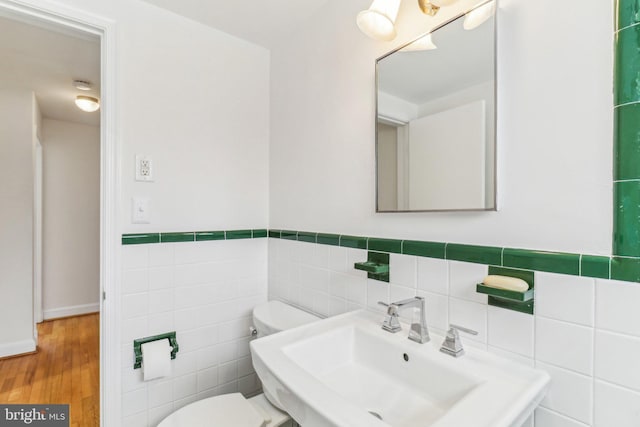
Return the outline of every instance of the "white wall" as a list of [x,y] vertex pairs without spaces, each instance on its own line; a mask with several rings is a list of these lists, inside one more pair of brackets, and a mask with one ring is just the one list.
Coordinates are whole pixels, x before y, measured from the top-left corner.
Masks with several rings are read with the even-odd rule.
[[27,352],[35,350],[33,322],[32,244],[33,206],[33,170],[32,157],[34,100],[32,92],[21,89],[7,89],[0,87],[0,184],[0,264],[0,298],[3,303],[0,312],[0,349],[0,357]]
[[[499,212],[453,213],[375,214],[374,131],[375,127],[374,72],[375,59],[447,17],[454,9],[444,7],[436,18],[421,17],[414,2],[403,2],[398,19],[399,37],[390,43],[374,42],[360,33],[354,21],[357,13],[371,4],[366,0],[327,3],[320,12],[272,51],[270,227],[415,239],[602,254],[611,254],[612,190],[612,46],[613,4],[607,1],[603,8],[586,8],[580,0],[527,2],[522,0],[501,0],[499,16],[498,93]],[[412,24],[423,24],[420,32]]]
[[43,123],[43,175],[44,179],[43,204],[43,308],[45,319],[99,311],[100,211],[100,133],[98,127],[55,120],[45,119]]

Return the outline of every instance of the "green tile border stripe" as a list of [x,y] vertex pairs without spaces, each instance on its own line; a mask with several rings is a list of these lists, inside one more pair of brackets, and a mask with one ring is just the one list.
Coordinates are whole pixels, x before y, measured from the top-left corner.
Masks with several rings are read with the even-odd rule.
[[389,253],[398,253],[423,257],[466,262],[523,270],[548,272],[578,276],[607,279],[614,279],[635,282],[640,282],[640,258],[626,257],[617,257],[533,250],[439,242],[394,239],[288,230],[278,230],[270,229],[267,234],[271,238],[279,238],[326,245],[377,251]]
[[265,238],[269,236],[269,231],[266,229],[246,229],[244,230],[208,231],[184,232],[146,233],[123,234],[121,239],[122,245],[128,245],[149,244],[203,241],[222,240],[230,240],[260,238]]

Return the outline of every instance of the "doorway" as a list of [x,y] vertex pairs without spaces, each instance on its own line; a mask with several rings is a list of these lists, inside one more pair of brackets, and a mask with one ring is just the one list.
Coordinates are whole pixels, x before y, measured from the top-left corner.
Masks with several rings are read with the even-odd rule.
[[[104,354],[117,354],[118,342],[115,312],[117,301],[105,298],[117,294],[116,268],[118,232],[116,215],[117,209],[115,118],[112,108],[103,105],[97,115],[101,126],[96,130],[98,161],[92,168],[97,174],[97,185],[92,192],[98,201],[98,227],[92,238],[97,248],[98,257],[95,264],[92,293],[94,298],[91,303],[57,302],[47,305],[46,250],[42,251],[42,268],[38,267],[38,251],[31,246],[31,257],[13,257],[30,260],[30,286],[17,286],[15,281],[0,277],[0,296],[9,298],[15,311],[21,312],[23,316],[15,316],[0,326],[0,356],[23,354],[35,348],[35,342],[41,337],[43,342],[51,336],[88,337],[94,344],[91,350],[80,351],[81,359],[91,358],[94,373],[81,375],[85,382],[92,374],[98,386],[97,411],[87,417],[92,422],[79,421],[76,425],[118,425],[114,421],[119,418],[118,391],[119,376],[116,358]],[[95,83],[102,87],[99,94],[104,104],[107,99],[115,104],[113,47],[115,36],[113,24],[98,17],[82,13],[59,4],[45,1],[33,2],[29,0],[0,0],[0,18],[52,32],[58,36],[76,37],[86,41],[90,39],[98,46],[98,76]],[[28,233],[17,234],[8,217],[0,215],[0,237],[20,237],[20,242],[38,243],[35,237],[38,227],[37,211],[38,193],[36,168],[39,162],[35,156],[37,141],[42,143],[42,185],[44,205],[41,217],[43,226],[41,249],[46,246],[47,137],[43,133],[49,133],[49,140],[70,140],[69,129],[61,130],[60,125],[68,120],[59,116],[66,107],[48,109],[42,95],[34,87],[31,99],[24,98],[25,104],[8,103],[9,107],[0,107],[2,113],[19,110],[18,106],[30,105],[31,109],[32,126],[29,131],[31,150],[29,167],[21,168],[29,171],[30,177],[28,196],[31,213],[19,216],[31,223]],[[28,356],[8,359],[23,380],[34,382],[38,379],[37,370],[16,367],[17,360],[28,360]],[[4,332],[24,332],[24,323],[28,324],[29,334],[10,336],[6,346]],[[72,356],[67,352],[57,355],[66,369]],[[0,257],[11,259],[11,251],[16,252],[15,247],[0,250]],[[0,67],[0,77],[12,74],[4,60]],[[62,319],[43,323],[37,328],[33,327],[40,317]],[[13,89],[14,93],[30,89],[26,84],[17,84]],[[44,292],[38,293],[36,289],[38,277],[42,277]],[[23,41],[29,37],[22,34],[7,42]],[[0,88],[0,95],[10,91],[7,84]],[[82,315],[98,310],[100,315]],[[4,143],[15,138],[0,138]],[[52,48],[47,54],[60,53]],[[70,121],[81,127],[89,125]],[[19,299],[10,293],[17,290]],[[79,343],[70,338],[73,347]],[[52,295],[59,296],[60,292],[55,290]],[[66,272],[75,270],[72,265]],[[6,130],[6,126],[0,126],[0,130]],[[11,386],[4,382],[3,388]],[[83,262],[76,260],[77,266]],[[23,323],[26,314],[28,321]],[[94,340],[90,338],[95,331]]]

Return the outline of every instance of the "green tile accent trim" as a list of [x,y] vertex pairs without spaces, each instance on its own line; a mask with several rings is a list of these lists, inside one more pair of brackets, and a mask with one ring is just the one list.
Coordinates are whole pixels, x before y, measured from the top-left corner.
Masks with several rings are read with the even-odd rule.
[[640,282],[640,259],[636,258],[628,258],[614,257],[611,262],[611,279],[634,282]]
[[281,231],[279,230],[271,230],[271,228],[268,232],[268,237],[271,238],[281,238]]
[[382,252],[397,253],[402,253],[402,241],[400,240],[391,239],[373,238],[368,238],[368,249]]
[[622,106],[615,109],[614,134],[614,147],[616,147],[614,165],[614,180],[625,180],[640,179],[640,104],[636,103]]
[[589,255],[582,255],[581,262],[581,276],[594,277],[598,278],[609,279],[610,275],[610,270],[611,258],[609,257]]
[[160,243],[160,233],[148,233],[146,234],[126,234],[122,235],[122,244],[126,245],[145,244]]
[[632,26],[617,32],[615,52],[615,89],[614,93],[615,97],[615,105],[620,105],[632,102],[640,101],[640,57],[638,54],[640,47],[640,26]]
[[618,0],[617,5],[616,30],[618,30],[634,24],[640,23],[640,3],[636,0]]
[[197,232],[195,233],[196,241],[206,241],[221,240],[225,240],[225,232],[223,231],[203,231],[201,232]]
[[252,237],[255,238],[266,238],[267,236],[267,230],[265,229],[256,229],[252,230]]
[[443,259],[445,258],[445,250],[446,244],[437,242],[429,242],[405,240],[403,243],[403,254],[434,258]]
[[195,232],[171,232],[169,233],[160,233],[160,242],[163,243],[182,242],[186,242],[195,241]]
[[352,236],[340,235],[340,246],[359,249],[367,249],[367,237]]
[[297,232],[295,231],[285,230],[281,230],[281,237],[282,239],[293,240],[297,240]]
[[297,235],[297,240],[311,243],[315,243],[317,242],[316,235],[318,233],[304,232],[298,232]]
[[339,246],[340,240],[340,236],[336,234],[335,234],[318,233],[317,238],[317,243],[326,245]]
[[519,249],[513,249],[505,248],[503,255],[503,265],[507,267],[517,268],[573,275],[579,275],[580,269],[580,255],[576,254],[555,252],[535,251]]
[[[529,283],[533,283],[533,271],[541,271],[580,276],[599,278],[609,278],[610,258],[603,256],[518,249],[436,242],[373,238],[358,236],[318,233],[315,242],[309,237],[317,234],[312,232],[282,231],[283,238],[321,244],[361,249],[377,250],[395,254],[399,243],[403,254],[432,258],[469,262],[489,265],[490,272],[503,267],[502,274],[520,277],[515,274],[521,274],[523,279]],[[617,270],[620,280],[637,281],[621,277],[634,277],[633,269],[636,264],[631,261],[623,261],[624,265],[620,265]],[[280,238],[281,232],[277,230],[268,230],[269,237]],[[640,256],[634,259],[640,266]]]
[[615,205],[613,231],[614,255],[633,257],[640,257],[640,181],[614,182],[614,201]]
[[477,246],[458,244],[446,244],[446,259],[491,265],[502,265],[502,248],[482,246]]
[[226,231],[225,234],[226,240],[247,239],[253,238],[252,237],[252,230],[235,230],[231,231]]

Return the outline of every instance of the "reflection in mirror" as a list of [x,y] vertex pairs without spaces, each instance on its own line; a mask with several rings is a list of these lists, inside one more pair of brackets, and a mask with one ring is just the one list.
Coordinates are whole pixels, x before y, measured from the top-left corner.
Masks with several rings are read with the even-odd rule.
[[495,178],[496,124],[495,105],[495,29],[494,2],[492,1],[420,38],[410,44],[379,59],[377,63],[377,212],[406,211],[491,210],[496,209]]

